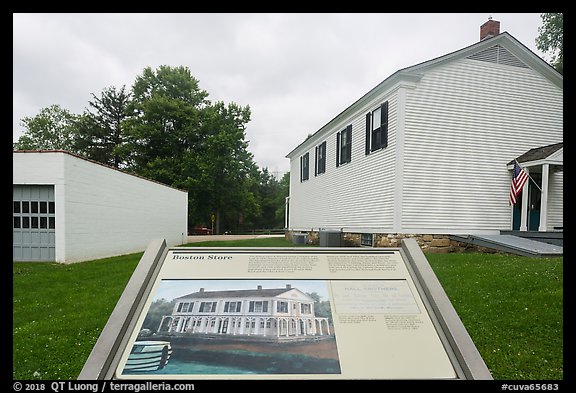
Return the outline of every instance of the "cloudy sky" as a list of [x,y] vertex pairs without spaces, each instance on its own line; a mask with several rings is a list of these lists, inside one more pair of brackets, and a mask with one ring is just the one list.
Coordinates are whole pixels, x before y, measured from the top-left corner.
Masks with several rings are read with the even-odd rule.
[[19,119],[36,115],[43,108],[55,103],[79,115],[87,107],[92,93],[99,95],[106,86],[130,87],[146,66],[154,68],[163,65],[188,67],[212,101],[234,102],[251,108],[252,119],[247,126],[249,149],[260,169],[266,167],[272,172],[289,171],[289,160],[284,157],[306,138],[379,83],[398,70],[456,51],[479,41],[480,26],[491,16],[500,23],[500,31],[509,33],[542,58],[550,59],[534,47],[541,20],[539,13],[488,13],[409,14],[363,13],[342,14],[334,13],[174,14],[115,14],[29,13],[13,14],[13,142],[24,132]]

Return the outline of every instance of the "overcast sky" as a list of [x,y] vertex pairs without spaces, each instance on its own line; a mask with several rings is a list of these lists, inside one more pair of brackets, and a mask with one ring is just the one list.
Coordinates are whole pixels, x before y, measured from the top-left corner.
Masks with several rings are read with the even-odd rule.
[[85,110],[92,93],[99,95],[106,86],[129,87],[148,65],[154,69],[160,65],[187,66],[211,100],[250,106],[252,114],[246,133],[250,151],[259,167],[281,172],[290,170],[286,154],[372,88],[398,70],[456,51],[479,41],[480,26],[491,16],[500,23],[500,31],[509,33],[542,58],[550,60],[534,46],[541,20],[539,13],[487,13],[410,14],[340,14],[266,13],[244,14],[83,14],[59,13],[39,14],[13,14],[13,142],[23,133],[20,119],[37,115],[42,108],[56,104],[78,115]]

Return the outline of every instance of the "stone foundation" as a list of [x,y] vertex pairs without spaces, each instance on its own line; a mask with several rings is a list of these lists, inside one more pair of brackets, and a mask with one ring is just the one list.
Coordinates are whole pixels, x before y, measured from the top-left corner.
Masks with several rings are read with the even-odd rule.
[[[435,234],[401,234],[395,233],[383,234],[377,233],[373,235],[373,247],[400,247],[401,240],[404,238],[415,238],[423,252],[438,253],[457,253],[470,252],[495,253],[495,250],[456,241],[450,239],[449,235]],[[368,247],[361,245],[361,233],[352,233],[342,232],[342,247]],[[300,231],[299,233],[307,233],[307,244],[312,245],[319,245],[319,231]],[[286,231],[285,236],[287,240],[292,241],[292,231]]]

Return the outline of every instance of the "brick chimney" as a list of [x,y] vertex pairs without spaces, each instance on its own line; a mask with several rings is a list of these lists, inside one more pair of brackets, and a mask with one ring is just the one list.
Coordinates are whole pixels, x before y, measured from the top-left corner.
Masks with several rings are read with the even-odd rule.
[[480,28],[480,41],[490,38],[499,34],[500,34],[500,22],[498,21],[492,20],[492,17],[489,17],[487,22],[484,23]]

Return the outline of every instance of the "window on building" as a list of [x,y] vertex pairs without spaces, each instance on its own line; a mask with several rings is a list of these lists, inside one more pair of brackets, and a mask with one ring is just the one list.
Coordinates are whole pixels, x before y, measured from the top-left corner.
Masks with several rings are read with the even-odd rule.
[[202,312],[215,312],[216,310],[216,302],[201,302],[199,311]]
[[388,143],[388,100],[381,105],[381,106],[370,112],[366,116],[366,141],[365,154],[367,155],[377,150],[386,148]]
[[177,312],[191,312],[193,308],[193,301],[192,303],[188,302],[182,302],[178,304]]
[[361,234],[361,246],[367,246],[372,247],[373,245],[373,234],[368,234],[365,233]]
[[266,301],[250,301],[249,304],[249,312],[261,313],[264,312],[264,313],[268,312],[268,302]]
[[288,313],[288,302],[279,301],[278,303],[277,301],[277,310],[275,310],[279,313]]
[[351,157],[352,131],[352,125],[348,125],[345,129],[337,133],[337,137],[336,144],[337,145],[336,152],[336,165],[337,167],[343,164],[347,163],[351,161]]
[[300,157],[300,180],[301,182],[309,179],[309,153],[307,153]]
[[304,314],[311,314],[311,306],[312,305],[303,303],[302,305],[301,303],[301,313]]
[[237,301],[239,302],[225,302],[224,308],[224,312],[240,312],[241,308],[241,302]]
[[315,156],[315,177],[319,174],[324,173],[326,168],[326,141],[324,141],[324,142],[316,147]]

